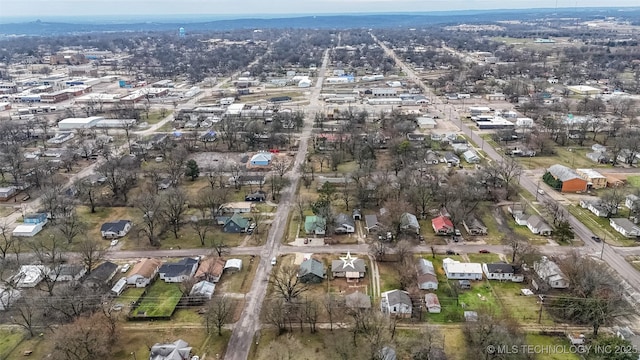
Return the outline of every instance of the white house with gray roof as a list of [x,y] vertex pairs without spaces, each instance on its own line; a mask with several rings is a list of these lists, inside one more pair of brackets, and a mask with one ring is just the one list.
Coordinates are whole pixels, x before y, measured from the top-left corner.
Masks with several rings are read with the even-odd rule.
[[381,293],[381,310],[384,314],[395,315],[399,317],[410,317],[412,313],[412,302],[408,292],[401,290],[392,290]]
[[627,218],[610,218],[610,225],[618,232],[624,236],[628,238],[640,237],[640,226],[635,224]]
[[[540,280],[542,281],[552,288],[557,289],[565,289],[569,287],[569,283],[568,279],[556,263],[550,260],[544,255],[541,260],[534,263],[534,271]],[[534,283],[534,287],[538,288],[540,286]]]

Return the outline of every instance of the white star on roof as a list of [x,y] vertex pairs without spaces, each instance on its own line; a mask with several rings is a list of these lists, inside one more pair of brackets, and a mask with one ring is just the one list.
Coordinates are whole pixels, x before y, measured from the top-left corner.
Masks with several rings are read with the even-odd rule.
[[348,266],[349,266],[355,270],[354,261],[358,259],[359,258],[353,257],[351,255],[349,251],[346,256],[340,257],[340,258],[343,262],[343,268],[345,268]]

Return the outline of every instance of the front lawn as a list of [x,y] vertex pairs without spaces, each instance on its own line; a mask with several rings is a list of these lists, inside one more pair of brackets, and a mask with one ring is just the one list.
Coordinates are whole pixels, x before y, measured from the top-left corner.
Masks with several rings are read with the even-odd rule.
[[24,337],[24,332],[20,330],[16,329],[0,329],[0,359],[9,359],[9,354],[20,344]]
[[587,210],[575,205],[571,205],[567,207],[568,211],[592,231],[596,235],[604,239],[609,244],[615,246],[635,246],[638,244],[634,240],[626,238],[613,229],[610,225],[609,219],[605,218],[599,217]]
[[176,307],[182,296],[182,293],[179,287],[179,284],[171,283],[167,283],[161,280],[156,280],[150,287],[140,302],[139,306],[132,311],[131,316],[136,317],[145,317],[149,318],[154,317],[168,317],[172,315]]
[[466,255],[469,257],[469,262],[478,263],[493,263],[501,261],[500,257],[498,254],[488,253],[490,254],[476,253],[470,253]]

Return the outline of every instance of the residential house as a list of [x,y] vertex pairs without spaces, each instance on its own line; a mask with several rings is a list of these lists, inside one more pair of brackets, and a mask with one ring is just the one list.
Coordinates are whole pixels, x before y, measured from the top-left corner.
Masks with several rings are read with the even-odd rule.
[[485,275],[487,279],[494,280],[518,282],[524,281],[524,276],[521,274],[516,274],[515,269],[512,265],[502,262],[498,262],[500,263],[482,264],[482,268]]
[[84,283],[91,287],[96,288],[107,286],[115,275],[118,269],[118,265],[109,261],[105,261],[92,270],[89,275],[88,274],[84,280]]
[[408,133],[406,134],[407,140],[408,140],[412,142],[421,142],[425,141],[426,137],[426,135],[425,134],[417,133]]
[[250,185],[256,185],[261,186],[265,184],[265,175],[241,175],[237,177],[230,177],[228,181],[233,185],[243,186]]
[[621,163],[629,165],[636,165],[638,162],[638,158],[640,155],[628,149],[622,149],[618,154],[617,158],[615,159],[620,163]]
[[189,295],[193,297],[201,297],[207,299],[211,299],[215,290],[215,284],[207,281],[200,281],[193,285],[192,289],[190,291]]
[[325,235],[326,227],[326,221],[323,217],[319,216],[312,215],[310,216],[306,216],[305,221],[305,234]]
[[218,257],[209,256],[201,261],[195,275],[195,279],[204,280],[215,283],[219,281],[224,269],[225,261]]
[[12,277],[12,282],[16,284],[14,285],[19,288],[32,288],[39,284],[49,272],[49,268],[43,265],[22,265],[19,269],[18,273]]
[[555,180],[560,182],[558,190],[565,192],[582,192],[587,190],[588,185],[587,181],[582,178],[578,173],[571,169],[563,165],[555,164],[547,169],[547,173],[551,175]]
[[443,158],[442,162],[444,162],[450,165],[451,166],[458,166],[460,163],[460,158],[453,153],[451,152],[445,152],[443,156]]
[[425,155],[424,162],[428,165],[437,165],[440,161],[441,156],[436,152],[431,150],[428,150]]
[[223,204],[219,208],[219,213],[224,213],[228,214],[233,213],[250,213],[255,206],[255,204],[250,201],[244,201],[240,202],[232,202]]
[[576,169],[576,173],[588,182],[587,183],[588,188],[593,189],[601,189],[607,187],[607,177],[598,172],[592,169]]
[[640,237],[640,226],[635,224],[627,218],[610,218],[610,225],[618,232],[624,236],[628,238]]
[[405,232],[411,233],[420,234],[420,226],[416,216],[410,213],[403,213],[400,217],[400,229]]
[[157,182],[157,189],[160,190],[165,190],[169,188],[174,185],[174,181],[172,179],[168,178],[163,178]]
[[426,290],[438,290],[438,281],[436,273],[432,262],[421,257],[418,261],[416,266],[417,270],[417,280],[419,289]]
[[599,217],[607,217],[617,213],[617,209],[610,209],[603,205],[600,200],[591,201],[585,200],[580,200],[579,204],[582,208],[586,208],[594,214]]
[[246,232],[249,226],[249,220],[243,217],[238,213],[234,213],[231,217],[226,220],[223,226],[223,232],[230,233],[242,233]]
[[430,117],[418,117],[417,119],[416,117],[416,122],[419,128],[422,129],[434,129],[437,125],[437,121],[434,119]]
[[469,146],[466,142],[464,143],[453,143],[452,142],[451,147],[456,155],[461,154],[469,150]]
[[132,225],[131,220],[119,220],[115,222],[110,222],[104,223],[101,227],[100,231],[103,238],[111,239],[124,237],[130,230]]
[[540,235],[547,236],[551,235],[552,229],[546,222],[543,218],[538,215],[532,215],[527,218],[527,221],[526,225],[529,230],[534,234]]
[[344,297],[345,301],[345,306],[350,309],[371,309],[371,298],[367,295],[358,291],[356,291]]
[[480,158],[477,153],[473,150],[466,150],[462,155],[466,162],[472,164],[476,164],[480,162]]
[[435,293],[428,293],[426,294],[425,295],[425,305],[429,313],[440,313],[441,311],[441,306],[438,297]]
[[632,194],[630,194],[626,196],[625,201],[625,205],[628,209],[632,210],[640,208],[640,197],[637,197],[639,196]]
[[605,152],[601,152],[595,151],[597,152],[591,152],[586,154],[586,157],[596,163],[601,164],[605,164],[610,162],[611,160],[611,156]]
[[319,283],[323,281],[326,275],[323,263],[316,259],[310,258],[303,261],[300,265],[299,270],[297,275],[301,282],[306,283]]
[[489,229],[475,216],[471,215],[462,221],[462,223],[466,231],[470,235],[487,235]]
[[[540,261],[535,262],[533,267],[535,273],[539,279],[541,281],[550,287],[554,289],[565,289],[569,287],[569,283],[568,279],[560,269],[558,265],[554,262],[550,260],[545,256],[543,256]],[[533,284],[534,288],[538,289],[541,284],[539,284],[534,281]]]
[[436,235],[450,235],[454,233],[454,226],[451,220],[447,217],[442,215],[432,219],[432,226]]
[[376,232],[380,230],[380,225],[378,221],[377,217],[374,213],[373,215],[366,215],[364,216],[365,220],[365,228],[369,234],[371,232]]
[[225,262],[225,265],[223,271],[230,272],[238,272],[242,270],[242,261],[241,259],[233,258],[235,259],[230,259]]
[[480,280],[483,278],[483,273],[481,264],[477,263],[462,263],[458,261],[454,260],[450,258],[445,258],[443,261],[443,267],[446,275],[448,279]]
[[127,280],[127,285],[134,285],[138,288],[143,288],[149,285],[155,277],[162,263],[159,259],[148,258],[142,260],[135,265],[134,266]]
[[78,281],[86,274],[87,270],[84,265],[74,264],[61,264],[49,272],[48,276],[51,280],[56,281]]
[[333,231],[337,234],[350,234],[355,232],[355,223],[352,217],[344,213],[340,213],[335,217],[334,222],[335,227]]
[[187,360],[191,359],[191,352],[192,348],[187,345],[189,344],[185,341],[180,339],[172,343],[163,344],[157,343],[151,347],[150,351],[149,360]]
[[366,265],[364,260],[354,257],[348,251],[347,255],[342,257],[338,260],[333,260],[331,267],[332,276],[335,278],[345,278],[349,281],[357,281],[365,276],[366,270]]
[[0,200],[7,200],[13,196],[17,193],[17,187],[13,186],[8,186],[10,187],[0,187]]
[[255,166],[268,166],[272,163],[273,154],[272,154],[268,152],[259,152],[251,157],[250,161],[250,165]]
[[118,280],[115,285],[111,288],[110,293],[110,294],[114,296],[118,296],[122,294],[126,288],[127,286],[127,279],[124,277]]
[[158,270],[159,277],[163,280],[168,283],[177,283],[182,282],[191,277],[195,274],[199,262],[198,259],[186,257],[176,262],[170,263],[164,263]]
[[525,208],[523,204],[519,203],[511,203],[513,204],[509,205],[507,209],[510,214],[515,217],[518,214],[523,214],[525,210]]
[[391,315],[395,315],[399,317],[410,317],[412,313],[412,302],[408,292],[401,290],[392,290],[381,293],[381,301],[380,306],[383,313]]

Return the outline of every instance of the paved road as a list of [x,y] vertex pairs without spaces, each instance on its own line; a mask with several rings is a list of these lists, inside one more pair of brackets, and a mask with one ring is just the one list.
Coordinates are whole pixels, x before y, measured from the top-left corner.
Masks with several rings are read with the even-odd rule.
[[283,190],[279,204],[264,247],[255,249],[260,256],[260,260],[256,272],[256,276],[251,288],[247,295],[247,300],[240,318],[236,323],[227,347],[227,351],[225,355],[225,360],[244,360],[248,358],[250,349],[256,332],[260,327],[260,313],[266,294],[271,267],[270,263],[272,258],[278,256],[284,234],[287,230],[287,220],[295,202],[295,195],[300,177],[300,166],[306,159],[308,148],[308,142],[310,138],[313,124],[313,114],[311,110],[318,107],[318,101],[329,57],[329,51],[326,49],[321,68],[319,69],[317,82],[310,95],[310,104],[307,108],[308,112],[304,122],[299,143],[299,147],[293,164],[286,176],[291,180],[291,185]]
[[[579,250],[584,254],[602,254],[602,260],[606,261],[612,269],[616,271],[621,278],[633,288],[627,287],[627,297],[636,304],[640,303],[640,273],[636,270],[625,260],[624,255],[630,254],[625,251],[620,251],[613,247],[607,244],[597,243],[591,239],[594,234],[582,223],[567,211],[567,217],[577,237],[584,241],[585,246]],[[450,121],[457,125],[464,134],[485,151],[485,152],[493,161],[500,162],[504,161],[503,157],[488,143],[486,142],[460,120],[461,118],[454,107],[450,105]],[[387,54],[392,57],[408,76],[427,92],[434,101],[434,106],[438,109],[445,110],[447,105],[443,104],[441,98],[434,95],[431,89],[427,87],[411,69],[398,58],[392,50],[388,48],[374,37],[374,38]],[[526,176],[521,176],[519,180],[521,186],[535,196],[537,193],[537,183]]]

